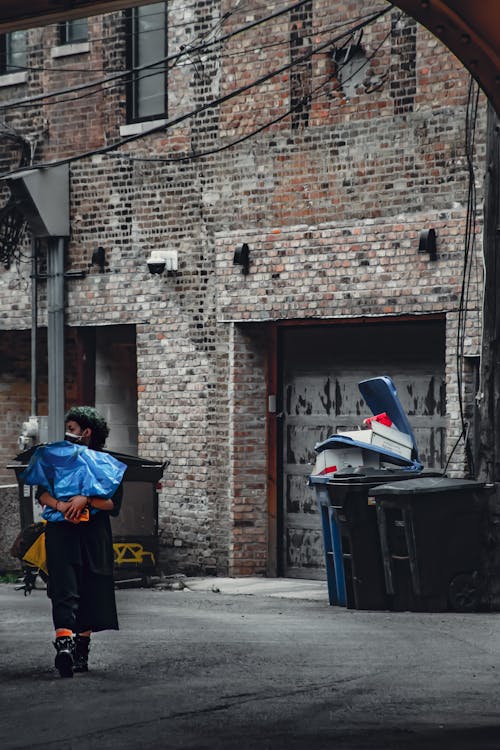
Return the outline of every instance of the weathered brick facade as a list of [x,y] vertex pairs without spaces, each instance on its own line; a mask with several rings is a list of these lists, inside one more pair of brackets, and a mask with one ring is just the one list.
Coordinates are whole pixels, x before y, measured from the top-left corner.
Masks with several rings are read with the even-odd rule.
[[[469,78],[451,54],[424,29],[394,9],[365,28],[361,40],[341,36],[370,10],[359,0],[313,0],[232,37],[230,33],[284,7],[278,3],[245,3],[243,11],[233,11],[233,3],[208,0],[187,4],[169,2],[169,55],[180,52],[182,46],[224,36],[226,40],[168,63],[168,120],[176,125],[136,139],[109,153],[90,155],[71,163],[71,232],[66,268],[87,274],[66,281],[68,345],[77,329],[103,325],[134,324],[136,337],[139,455],[170,460],[160,499],[160,533],[163,568],[169,572],[250,574],[267,572],[274,539],[269,536],[269,454],[267,417],[269,324],[293,320],[336,320],[443,314],[446,319],[446,376],[449,449],[460,434],[456,365],[458,310],[462,284],[468,181],[464,134]],[[34,146],[35,163],[88,152],[116,143],[126,122],[126,90],[120,78],[98,87],[5,109],[5,123]],[[101,79],[125,68],[126,29],[122,12],[91,19],[88,54],[51,58],[57,39],[55,26],[31,31],[30,69],[25,84],[0,89],[0,102],[11,102]],[[29,265],[22,263],[0,273],[0,349],[6,363],[0,379],[3,461],[14,454],[20,425],[29,413],[29,348],[30,306]],[[474,257],[465,354],[478,355],[481,301],[481,266]],[[177,249],[180,267],[175,275],[150,276],[145,262],[152,249]],[[478,189],[484,173],[484,105],[481,100],[475,146]],[[438,259],[418,254],[419,232],[433,226],[438,236]],[[252,261],[247,276],[233,263],[233,252],[246,241]],[[107,265],[103,273],[89,262],[96,246],[105,247]],[[73,364],[69,356],[67,402],[79,393]],[[39,325],[46,325],[45,287],[41,280]],[[463,475],[463,452],[458,450],[449,469]],[[13,479],[0,467],[5,484]]]

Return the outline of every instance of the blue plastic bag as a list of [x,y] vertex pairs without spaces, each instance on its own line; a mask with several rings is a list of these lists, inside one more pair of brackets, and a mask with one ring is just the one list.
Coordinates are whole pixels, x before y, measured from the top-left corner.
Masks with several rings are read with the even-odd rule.
[[[46,488],[53,497],[60,501],[67,502],[73,495],[80,495],[107,498],[111,498],[120,484],[127,466],[105,452],[97,451],[66,441],[61,441],[37,447],[27,467],[20,475],[21,480],[27,485],[39,485]],[[54,521],[65,520],[62,513],[46,506],[42,514],[46,520]],[[99,510],[92,508],[91,513],[96,514]]]

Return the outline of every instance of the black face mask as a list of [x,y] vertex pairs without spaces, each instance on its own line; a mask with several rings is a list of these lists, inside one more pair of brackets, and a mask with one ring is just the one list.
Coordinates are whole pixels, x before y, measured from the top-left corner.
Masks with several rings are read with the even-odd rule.
[[65,433],[65,440],[77,444],[81,442],[83,436],[81,435],[76,435],[72,433],[66,432]]

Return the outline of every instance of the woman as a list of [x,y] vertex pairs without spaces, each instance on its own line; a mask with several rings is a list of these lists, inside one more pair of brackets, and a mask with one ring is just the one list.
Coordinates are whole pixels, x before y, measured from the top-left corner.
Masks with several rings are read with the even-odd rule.
[[[118,515],[122,497],[122,484],[110,498],[74,495],[66,501],[57,500],[47,487],[39,486],[37,494],[47,520],[45,533],[48,575],[48,595],[51,599],[55,638],[54,645],[56,649],[55,666],[62,677],[72,677],[74,672],[87,672],[91,632],[118,628],[113,575],[113,550],[110,517]],[[72,407],[65,416],[66,439],[97,451],[103,449],[109,430],[104,419],[92,406]]]

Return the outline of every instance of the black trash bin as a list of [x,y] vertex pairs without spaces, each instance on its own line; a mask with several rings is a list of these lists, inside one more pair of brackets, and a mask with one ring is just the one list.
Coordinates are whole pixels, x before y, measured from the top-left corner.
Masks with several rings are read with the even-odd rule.
[[360,469],[353,473],[337,473],[325,484],[339,533],[344,576],[346,604],[348,608],[367,610],[382,610],[391,608],[391,599],[387,594],[385,583],[384,568],[375,503],[370,497],[372,488],[384,481],[398,483],[408,481],[409,472],[404,470],[398,472],[385,469],[371,469],[364,471]]
[[159,485],[168,462],[163,463],[126,454],[108,451],[108,453],[127,465],[123,480],[123,497],[122,506],[119,516],[111,518],[115,562],[114,569],[115,581],[123,583],[127,581],[140,581],[148,585],[153,577],[159,573],[158,507],[158,495]]
[[485,542],[488,496],[494,487],[472,480],[452,479],[444,477],[419,477],[405,481],[376,486],[369,492],[376,507],[383,560],[386,589],[395,610],[426,611],[476,611],[480,606],[486,581],[485,562]]
[[[41,520],[41,507],[36,499],[36,487],[25,485],[20,476],[26,467],[29,459],[24,459],[23,464],[9,464],[6,468],[14,470],[18,487],[20,525],[21,529],[37,521]],[[25,455],[21,454],[15,458],[21,460],[20,457]]]

